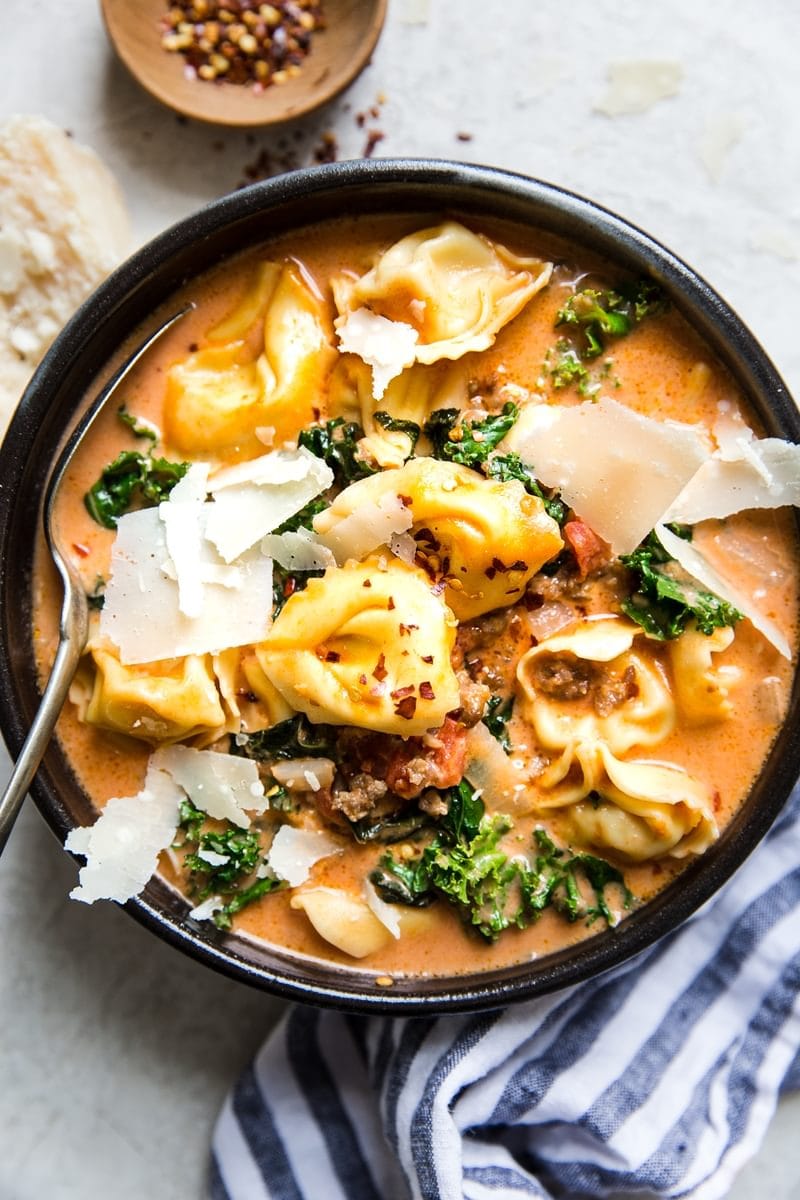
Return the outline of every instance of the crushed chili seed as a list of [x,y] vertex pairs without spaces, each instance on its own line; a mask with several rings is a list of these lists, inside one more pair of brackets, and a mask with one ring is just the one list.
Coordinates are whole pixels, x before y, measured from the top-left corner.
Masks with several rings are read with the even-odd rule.
[[389,596],[387,604],[387,611],[391,611],[395,609],[395,603],[393,597]]
[[394,690],[390,693],[392,700],[398,700],[414,693],[414,685],[412,684]]
[[319,164],[337,162],[338,154],[338,141],[336,135],[331,131],[326,131],[321,136],[319,141],[312,152],[312,158],[314,162]]
[[341,657],[339,653],[331,650],[328,650],[325,655],[325,661],[333,663],[339,662]]
[[412,719],[415,713],[416,705],[416,700],[412,695],[399,701],[395,707],[395,713],[400,717],[408,720]]
[[404,507],[411,507],[413,504],[413,498],[414,497],[402,494],[398,494],[398,499]]
[[320,0],[279,0],[266,4],[252,0],[172,0],[161,22],[161,46],[166,52],[182,54],[187,77],[250,86],[254,92],[263,92],[267,86],[282,83],[298,74],[311,48],[312,34],[326,27]]
[[419,694],[421,698],[428,700],[435,700],[435,693],[430,681],[422,681],[419,686]]
[[433,663],[434,659],[434,655],[426,655],[421,657],[422,661],[429,665]]
[[380,682],[386,678],[388,673],[385,667],[385,655],[381,652],[375,668],[372,673],[373,677]]
[[370,580],[366,580],[362,583],[362,587],[367,588],[371,588],[372,584]]

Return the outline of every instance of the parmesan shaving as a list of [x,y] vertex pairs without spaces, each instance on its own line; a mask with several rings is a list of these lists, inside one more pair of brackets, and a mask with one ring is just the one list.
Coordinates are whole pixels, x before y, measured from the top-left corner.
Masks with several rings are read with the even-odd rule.
[[736,442],[739,458],[733,458],[734,449],[729,440],[724,445],[725,458],[715,456],[704,462],[661,519],[665,522],[694,524],[707,519],[720,519],[746,509],[782,507],[788,505],[800,505],[800,446],[774,438],[751,440],[741,436]]
[[323,461],[302,447],[294,451],[280,450],[220,471],[209,482],[215,502],[209,507],[205,535],[228,564],[236,559],[331,485],[333,481],[333,473]]
[[208,750],[198,750],[178,744],[158,749],[151,758],[151,764],[169,775],[198,809],[215,819],[228,820],[243,829],[250,825],[249,813],[262,814],[269,806],[258,772],[258,766],[253,760]]
[[411,534],[404,532],[403,533],[393,534],[389,542],[389,546],[392,553],[402,561],[411,566],[415,561],[417,549],[417,543]]
[[682,491],[708,454],[705,438],[698,427],[671,421],[658,421],[635,412],[609,398],[568,407],[536,405],[527,406],[500,448],[516,450],[546,486],[559,489],[564,500],[618,555],[632,552]]
[[371,367],[373,397],[377,400],[382,398],[389,383],[407,367],[415,362],[417,345],[419,338],[417,330],[407,323],[392,321],[365,308],[359,308],[334,321],[342,352],[355,354]]
[[275,781],[289,790],[315,791],[332,786],[335,773],[335,763],[330,759],[322,757],[305,757],[274,763],[270,769]]
[[659,102],[677,95],[683,78],[683,71],[679,63],[673,61],[655,60],[632,60],[608,64],[607,70],[608,89],[594,106],[595,111],[610,117],[643,113]]
[[164,525],[166,547],[173,565],[178,586],[178,603],[180,611],[188,617],[197,618],[202,613],[204,597],[201,554],[203,514],[207,488],[208,464],[198,463],[193,465],[172,490],[169,500],[159,505],[159,517]]
[[222,910],[225,906],[224,901],[218,896],[210,896],[189,911],[188,916],[198,921],[211,920],[216,912]]
[[783,657],[791,660],[791,650],[787,639],[774,623],[754,605],[751,597],[740,591],[732,584],[723,578],[701,553],[692,544],[677,536],[662,525],[657,524],[654,531],[664,548],[679,564],[684,570],[705,588],[730,603],[747,617],[755,628],[774,646]]
[[308,571],[324,569],[335,564],[335,559],[331,550],[311,534],[309,530],[302,528],[295,532],[286,532],[282,534],[268,534],[261,541],[261,551],[275,560],[283,567],[291,571]]
[[309,877],[311,869],[318,860],[343,852],[343,847],[336,842],[325,833],[295,828],[283,824],[275,835],[267,857],[267,864],[279,878],[283,879],[292,887],[298,886],[306,881]]
[[529,777],[520,758],[508,756],[484,723],[480,721],[468,731],[466,742],[465,776],[474,789],[479,790],[491,811],[520,815],[532,811],[534,800]]
[[377,502],[367,499],[360,504],[356,511],[340,519],[323,534],[319,535],[321,540],[335,555],[337,562],[341,564],[352,558],[361,559],[378,547],[390,543],[393,536],[407,533],[414,521],[411,511],[396,494],[387,491]]
[[74,829],[67,837],[66,849],[86,857],[86,864],[79,872],[79,884],[70,892],[72,898],[88,904],[103,898],[124,903],[141,892],[156,869],[159,853],[170,845],[177,831],[183,791],[150,760],[143,788],[135,797],[110,798],[92,827]]
[[364,898],[371,911],[392,935],[395,939],[399,939],[401,934],[400,915],[398,911],[398,906],[386,903],[379,895],[369,879],[365,878],[363,886]]
[[237,577],[228,575],[220,582],[213,577],[226,568],[207,541],[200,540],[198,577],[209,580],[203,586],[202,613],[192,618],[180,609],[180,587],[170,575],[166,528],[155,508],[124,514],[118,521],[117,536],[112,550],[111,573],[100,618],[100,634],[117,646],[122,664],[131,665],[191,654],[215,653],[228,648],[262,641],[268,629],[272,604],[272,562],[257,549],[240,558],[236,565]]

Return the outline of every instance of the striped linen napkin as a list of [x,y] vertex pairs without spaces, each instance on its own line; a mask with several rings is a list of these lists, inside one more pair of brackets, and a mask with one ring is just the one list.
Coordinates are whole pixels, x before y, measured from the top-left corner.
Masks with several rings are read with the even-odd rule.
[[767,839],[713,901],[675,933],[633,960],[593,981],[518,1006],[473,1015],[407,1019],[351,1016],[300,1006],[293,1008],[234,1087],[219,1117],[213,1141],[212,1192],[214,1200],[475,1200],[522,1197],[564,1200],[654,1193],[661,1197],[724,1198],[737,1171],[758,1148],[783,1086],[800,1088],[800,786]]

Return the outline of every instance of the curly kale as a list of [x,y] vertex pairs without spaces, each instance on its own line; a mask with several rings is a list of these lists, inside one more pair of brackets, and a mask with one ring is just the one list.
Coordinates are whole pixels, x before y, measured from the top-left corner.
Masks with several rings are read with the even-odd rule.
[[555,327],[570,326],[580,335],[579,358],[585,360],[598,357],[605,350],[608,337],[616,338],[626,335],[639,323],[649,317],[665,312],[668,306],[666,295],[657,284],[648,279],[621,284],[610,290],[587,288],[574,292],[557,313]]
[[[655,532],[651,532],[642,544],[629,555],[621,556],[621,561],[632,573],[634,586],[629,597],[621,604],[625,614],[637,623],[651,636],[660,640],[671,640],[681,636],[691,619],[695,621],[698,629],[708,636],[717,628],[735,624],[743,615],[731,604],[689,580],[683,579],[673,572],[670,566],[674,561],[658,540]],[[669,526],[673,532],[689,540],[692,534],[683,527]]]
[[311,757],[333,757],[335,750],[336,729],[328,725],[312,725],[304,714],[299,714],[270,728],[239,737],[232,742],[231,750],[238,755],[260,761],[284,760]]
[[507,754],[511,753],[512,747],[507,727],[513,713],[514,697],[513,695],[506,699],[498,695],[492,695],[489,700],[482,720],[492,735],[500,744]]
[[189,467],[189,462],[172,462],[162,458],[153,458],[136,451],[123,451],[115,460],[105,467],[98,479],[84,496],[84,503],[91,517],[99,524],[110,529],[116,529],[118,519],[136,503],[146,506],[154,506],[167,499],[173,488],[186,473]]
[[625,908],[634,901],[620,871],[611,864],[592,855],[557,848],[543,829],[535,832],[536,855],[530,864],[519,856],[510,857],[501,846],[501,840],[511,827],[509,817],[485,814],[482,803],[466,782],[448,791],[450,808],[433,840],[413,858],[396,859],[391,853],[385,854],[369,877],[385,902],[424,907],[440,896],[455,906],[465,923],[491,942],[512,925],[522,929],[533,922],[550,906],[571,922],[583,917],[590,923],[600,917],[611,927],[617,921],[605,894],[610,885],[620,888]]
[[375,473],[375,468],[359,456],[358,442],[365,435],[362,427],[357,422],[345,422],[343,418],[338,417],[302,430],[298,437],[298,444],[325,461],[334,474],[336,487],[343,488],[355,481]]
[[478,470],[482,469],[490,454],[513,426],[519,415],[518,406],[509,400],[504,406],[501,412],[476,421],[463,421],[459,410],[450,408],[434,411],[424,425],[424,431],[431,443],[434,457],[466,466]]
[[485,471],[489,478],[505,481],[515,479],[523,483],[526,491],[542,500],[545,510],[551,518],[561,526],[566,521],[569,509],[557,494],[548,495],[535,478],[532,472],[522,461],[517,453],[511,452],[503,455],[494,455],[486,462]]

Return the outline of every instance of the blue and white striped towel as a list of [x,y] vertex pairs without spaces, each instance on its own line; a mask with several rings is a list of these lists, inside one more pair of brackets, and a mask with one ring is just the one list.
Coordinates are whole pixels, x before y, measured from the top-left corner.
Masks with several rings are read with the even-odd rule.
[[275,1031],[228,1097],[214,1133],[213,1200],[448,1200],[530,1197],[576,1200],[650,1191],[662,1196],[712,1200],[725,1196],[735,1174],[759,1146],[781,1088],[800,1085],[800,787],[766,841],[711,904],[681,929],[631,962],[591,982],[516,1007],[469,1016],[413,1019],[349,1016],[297,1006]]

